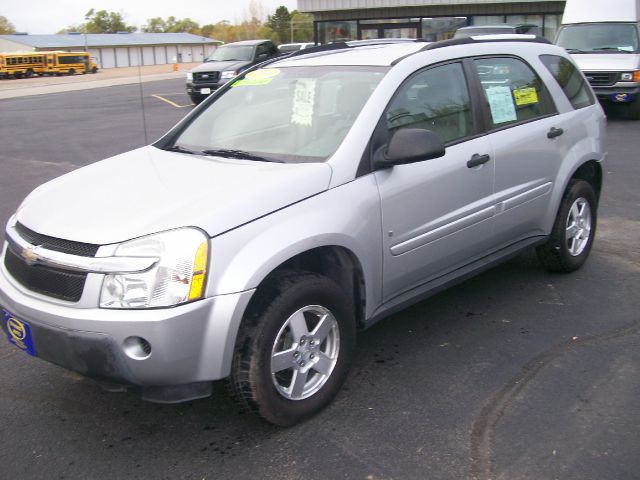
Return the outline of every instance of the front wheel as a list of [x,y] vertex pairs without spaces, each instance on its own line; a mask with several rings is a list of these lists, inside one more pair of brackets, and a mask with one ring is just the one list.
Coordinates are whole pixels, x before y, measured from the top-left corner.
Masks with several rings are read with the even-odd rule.
[[353,302],[332,280],[316,274],[304,272],[278,276],[258,293],[250,313],[244,319],[237,339],[230,383],[233,394],[242,405],[271,423],[281,426],[294,425],[314,415],[328,405],[340,389],[348,373],[355,345],[355,326]]
[[73,69],[69,69],[67,73],[71,76],[71,75],[75,75],[75,69],[71,68]]
[[596,231],[597,219],[597,198],[592,186],[588,182],[581,180],[572,180],[569,184],[560,205],[552,231],[548,241],[536,250],[538,258],[544,267],[551,271],[558,272],[570,272],[578,269],[584,264],[591,250]]

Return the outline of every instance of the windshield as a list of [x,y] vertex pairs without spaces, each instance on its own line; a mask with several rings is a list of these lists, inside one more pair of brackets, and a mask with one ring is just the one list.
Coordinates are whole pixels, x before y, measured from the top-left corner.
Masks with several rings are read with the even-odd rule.
[[558,36],[556,43],[560,46],[565,48],[571,53],[637,53],[639,49],[638,32],[634,24],[593,23],[595,24],[583,24],[569,25],[562,28]]
[[219,61],[231,61],[233,60],[250,61],[253,56],[254,46],[222,46],[218,48],[207,58],[206,62]]
[[196,117],[177,138],[172,148],[180,148],[207,154],[270,161],[295,163],[324,161],[333,154],[344,138],[369,97],[388,69],[387,67],[355,66],[344,67],[323,66],[308,67],[265,68],[248,73],[245,78],[234,82],[231,87]]

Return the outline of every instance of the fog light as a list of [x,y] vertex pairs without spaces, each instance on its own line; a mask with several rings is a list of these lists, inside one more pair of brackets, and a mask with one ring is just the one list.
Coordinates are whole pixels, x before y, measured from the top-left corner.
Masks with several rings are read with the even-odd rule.
[[133,336],[125,339],[123,343],[123,349],[126,355],[131,358],[135,360],[143,360],[149,358],[151,355],[151,346],[149,342],[145,339],[137,336]]

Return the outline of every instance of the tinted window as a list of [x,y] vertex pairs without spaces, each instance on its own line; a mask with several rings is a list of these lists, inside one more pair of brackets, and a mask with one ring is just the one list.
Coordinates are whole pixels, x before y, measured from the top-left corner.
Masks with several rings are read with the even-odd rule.
[[485,100],[489,114],[490,123],[494,128],[531,120],[549,114],[556,113],[546,88],[541,80],[533,70],[521,60],[513,58],[486,58],[473,60],[485,94]]
[[583,76],[580,72],[568,59],[553,55],[541,55],[540,59],[549,70],[562,88],[567,97],[575,109],[583,108],[594,104],[595,100]]
[[420,128],[429,130],[439,135],[444,142],[449,142],[472,135],[474,131],[472,113],[469,94],[462,67],[460,63],[454,63],[429,69],[414,76],[401,87],[388,109],[386,114],[387,126],[391,134],[402,128]]

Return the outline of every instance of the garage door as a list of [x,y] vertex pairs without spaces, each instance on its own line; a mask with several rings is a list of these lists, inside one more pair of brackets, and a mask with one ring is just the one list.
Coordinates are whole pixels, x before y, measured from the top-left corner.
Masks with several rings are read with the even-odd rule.
[[156,64],[164,64],[168,63],[167,60],[166,56],[165,47],[163,46],[156,46],[155,48],[154,46],[155,52],[155,58]]
[[129,66],[128,49],[126,48],[116,48],[116,57],[117,67],[127,67]]
[[101,51],[102,68],[113,68],[116,66],[115,61],[115,50],[112,48],[102,48]]
[[178,59],[177,58],[177,47],[174,45],[170,45],[172,46],[167,46],[167,52],[168,62],[171,63],[177,63]]
[[129,51],[130,64],[131,66],[135,66],[140,65],[141,59],[141,48],[137,47],[132,47],[128,49]]
[[193,46],[192,48],[193,54],[193,59],[191,59],[195,62],[204,62],[204,46]]
[[154,60],[154,51],[153,47],[143,47],[142,54],[143,52],[143,65],[152,65],[155,63]]
[[182,63],[188,63],[193,61],[192,58],[192,51],[190,46],[187,46],[181,45],[179,46],[178,47],[178,51],[181,64]]

